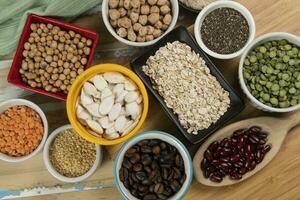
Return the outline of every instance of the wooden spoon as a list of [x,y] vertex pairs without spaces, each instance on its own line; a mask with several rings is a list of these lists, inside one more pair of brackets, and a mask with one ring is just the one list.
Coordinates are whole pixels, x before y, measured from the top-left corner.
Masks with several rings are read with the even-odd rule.
[[[193,160],[193,164],[195,176],[198,181],[203,184],[209,186],[225,186],[235,184],[240,182],[250,177],[266,166],[275,156],[278,152],[289,130],[295,126],[300,123],[300,112],[298,111],[284,118],[264,117],[260,117],[243,120],[229,125],[218,131],[211,136],[198,150]],[[254,170],[250,171],[243,175],[242,179],[238,180],[231,180],[228,176],[224,177],[222,182],[218,183],[213,182],[203,176],[200,164],[203,158],[203,155],[205,151],[211,143],[217,140],[219,141],[226,137],[230,137],[234,131],[243,128],[249,128],[252,126],[260,126],[264,132],[265,131],[269,133],[268,137],[267,144],[271,144],[271,149],[265,156],[262,162],[256,166]]]

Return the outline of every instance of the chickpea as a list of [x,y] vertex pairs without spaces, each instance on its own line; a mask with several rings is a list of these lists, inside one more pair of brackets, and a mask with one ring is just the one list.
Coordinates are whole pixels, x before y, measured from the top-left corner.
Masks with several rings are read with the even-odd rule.
[[87,58],[81,58],[81,64],[83,65],[87,64]]
[[91,46],[92,44],[92,40],[91,39],[87,39],[86,44],[87,46]]
[[133,24],[137,22],[139,18],[139,14],[135,12],[131,12],[130,14],[130,18],[132,23]]
[[140,28],[138,32],[139,34],[139,36],[145,36],[147,34],[148,30],[149,29],[145,26],[144,26]]
[[58,57],[59,56],[55,55],[53,56],[53,60],[57,62],[58,61]]
[[146,25],[148,19],[147,15],[140,15],[139,17],[139,21],[138,22],[142,25]]
[[154,25],[155,24],[159,21],[159,14],[157,13],[153,13],[149,15],[148,18],[149,23]]
[[149,5],[142,5],[141,8],[141,14],[146,15],[148,15],[150,13],[150,9]]
[[131,41],[136,41],[136,35],[134,31],[132,30],[134,29],[129,29],[128,32],[127,38]]
[[117,9],[110,9],[109,12],[109,16],[111,20],[116,20],[120,18],[121,14]]
[[150,13],[159,13],[160,11],[159,7],[154,5],[155,6],[151,6],[150,11]]
[[[77,69],[81,66],[80,62],[76,62],[74,65],[75,68]],[[73,68],[73,67],[72,66],[72,68]]]
[[59,74],[63,73],[64,68],[63,67],[59,67],[58,69],[58,73],[61,73]]
[[30,25],[30,29],[33,31],[36,31],[37,29],[37,25],[33,23],[33,24]]
[[63,70],[63,72],[65,75],[69,75],[70,74],[70,70],[71,69],[67,68]]
[[[84,47],[85,45],[81,42],[79,42],[77,46],[79,47],[77,48],[81,48],[80,49]],[[71,48],[72,49],[70,46],[69,50]]]
[[139,8],[140,6],[140,0],[132,0],[130,1],[131,7],[135,8]]
[[166,14],[163,19],[164,24],[169,25],[170,25],[170,24],[172,20],[172,16],[170,14]]
[[145,42],[145,36],[142,36],[138,35],[137,37],[137,41],[140,42]]
[[108,3],[109,7],[112,8],[117,8],[119,4],[119,0],[109,0]]
[[122,8],[119,8],[118,10],[120,14],[120,17],[122,17],[126,16],[127,12],[126,9]]
[[135,23],[133,26],[133,30],[137,32],[139,31],[139,29],[143,26],[139,23]]
[[82,73],[84,70],[83,68],[79,68],[77,71],[78,75]]
[[53,74],[57,74],[58,72],[58,68],[54,68],[52,72]]
[[117,29],[117,33],[120,37],[125,38],[127,35],[127,30],[125,28],[121,27],[122,28]]
[[59,78],[59,75],[55,73],[56,74],[52,74],[51,77],[51,79],[55,81]]
[[70,74],[71,77],[75,78],[77,75],[76,71],[71,71]]
[[66,90],[67,86],[63,84],[60,86],[61,91],[62,90]]
[[[85,47],[84,46],[83,51],[85,55],[89,55],[90,53],[90,48],[89,47]],[[73,63],[74,63],[74,62],[73,61]]]
[[157,3],[158,7],[159,6],[167,5],[167,1],[169,0],[158,0]]
[[147,0],[148,4],[151,5],[155,5],[157,2],[157,0]]

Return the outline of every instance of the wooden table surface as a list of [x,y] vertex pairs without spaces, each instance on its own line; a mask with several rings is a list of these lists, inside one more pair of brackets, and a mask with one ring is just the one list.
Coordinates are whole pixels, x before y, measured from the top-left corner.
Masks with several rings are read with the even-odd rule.
[[[10,195],[16,196],[15,197],[34,194],[44,194],[57,193],[55,194],[23,198],[33,200],[44,199],[42,200],[54,199],[73,200],[77,199],[90,200],[98,199],[113,200],[121,199],[113,182],[113,175],[112,171],[113,161],[113,156],[119,147],[118,145],[112,147],[106,148],[105,158],[102,165],[92,177],[82,183],[73,185],[60,182],[51,176],[44,166],[41,153],[37,156],[27,161],[17,164],[0,161],[0,198]],[[227,187],[217,188],[207,187],[200,184],[194,180],[192,186],[184,199],[191,200],[293,200],[300,199],[300,127],[295,127],[288,135],[279,153],[276,157],[267,167],[251,178],[239,184]],[[240,2],[248,8],[252,13],[255,19],[257,31],[257,35],[269,32],[280,31],[289,32],[299,36],[300,34],[300,0],[241,0]],[[93,63],[94,64],[110,62],[126,65],[138,54],[138,49],[125,46],[121,44],[111,37],[104,27],[99,13],[96,15],[82,17],[73,22],[81,25],[92,28],[98,31],[100,36],[100,42]],[[46,113],[50,126],[49,132],[62,125],[68,123],[65,108],[65,103],[48,98],[40,95],[35,94],[27,97],[27,98],[39,104]],[[148,130],[163,130],[176,135],[180,134],[176,128],[167,117],[158,104],[158,102],[150,95],[150,104],[148,117],[141,131]],[[213,60],[229,82],[240,92],[237,77],[238,60],[231,60],[227,61]],[[243,112],[236,117],[231,122],[255,116],[266,115],[270,115],[270,113],[264,113],[255,109],[246,100],[246,107]],[[179,23],[183,24],[188,27],[193,24],[196,16],[180,9]],[[189,145],[190,151],[193,153],[200,145]]]

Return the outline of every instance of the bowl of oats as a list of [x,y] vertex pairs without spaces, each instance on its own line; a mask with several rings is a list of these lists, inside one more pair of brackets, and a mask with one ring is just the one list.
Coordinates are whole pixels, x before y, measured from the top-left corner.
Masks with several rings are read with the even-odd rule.
[[217,68],[199,46],[195,42],[185,27],[180,26],[169,33],[150,49],[131,63],[131,67],[141,79],[149,90],[156,98],[172,121],[176,124],[182,134],[186,137],[188,141],[195,144],[203,141],[237,114],[245,107],[242,99],[226,80]]
[[72,183],[79,182],[84,180],[90,177],[97,169],[101,165],[102,159],[102,150],[101,146],[88,142],[77,134],[71,125],[65,125],[54,130],[48,138],[43,151],[43,155],[44,163],[49,173],[57,179],[63,182]]

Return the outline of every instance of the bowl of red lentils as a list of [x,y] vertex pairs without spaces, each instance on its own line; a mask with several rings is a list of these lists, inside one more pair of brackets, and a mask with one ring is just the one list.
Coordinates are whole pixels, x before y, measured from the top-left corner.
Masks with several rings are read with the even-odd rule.
[[24,161],[38,154],[42,149],[46,141],[48,134],[48,123],[46,117],[44,113],[39,106],[35,104],[30,101],[23,99],[12,99],[0,103],[0,160],[11,162],[19,162]]
[[65,125],[56,129],[52,132],[47,140],[43,151],[43,155],[44,163],[49,173],[57,179],[63,182],[73,183],[82,181],[86,179],[92,175],[97,169],[101,165],[102,159],[102,150],[100,146],[89,142],[77,134],[71,125]]

